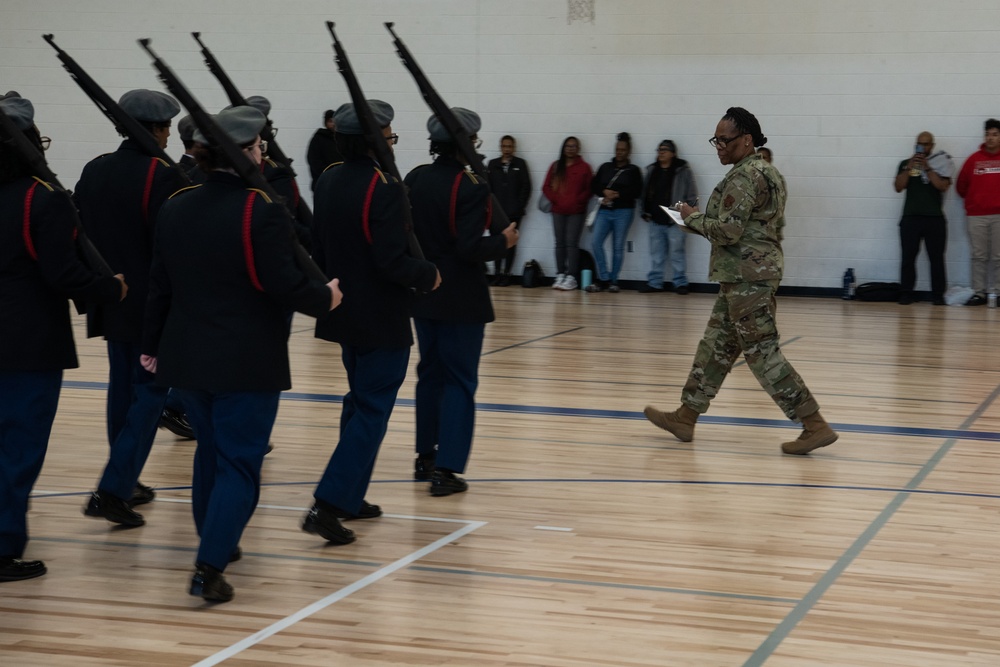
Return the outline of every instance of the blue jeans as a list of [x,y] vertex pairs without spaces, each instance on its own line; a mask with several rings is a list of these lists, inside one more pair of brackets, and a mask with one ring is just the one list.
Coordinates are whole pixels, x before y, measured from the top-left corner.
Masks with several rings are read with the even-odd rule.
[[[597,215],[593,228],[592,248],[598,274],[598,278],[602,281],[616,283],[622,268],[626,238],[634,217],[634,208],[622,209],[612,209],[602,208]],[[604,242],[609,234],[612,234],[612,267],[609,274],[604,248]]]
[[647,281],[650,286],[658,289],[664,287],[664,270],[665,260],[669,258],[673,274],[672,284],[674,288],[688,285],[688,280],[686,276],[686,255],[685,250],[686,234],[679,225],[662,225],[652,222],[648,222],[650,243],[649,247],[651,266],[648,276]]

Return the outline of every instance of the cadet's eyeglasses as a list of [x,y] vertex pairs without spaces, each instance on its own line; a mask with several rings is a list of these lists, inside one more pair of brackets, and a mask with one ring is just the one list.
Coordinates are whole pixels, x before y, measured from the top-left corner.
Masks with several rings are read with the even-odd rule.
[[386,137],[387,142],[392,143],[390,144],[394,145],[398,144],[399,139],[399,135],[394,133]]
[[268,147],[268,142],[262,139],[260,142],[250,146],[246,147],[246,150],[252,151],[255,148],[259,148],[262,154],[266,154]]
[[40,139],[41,146],[43,151],[47,151],[51,144],[51,139],[46,136],[41,136]]
[[727,144],[734,141],[738,139],[743,134],[738,134],[728,138],[722,137],[716,137],[714,136],[708,140],[711,145],[716,148],[725,148]]

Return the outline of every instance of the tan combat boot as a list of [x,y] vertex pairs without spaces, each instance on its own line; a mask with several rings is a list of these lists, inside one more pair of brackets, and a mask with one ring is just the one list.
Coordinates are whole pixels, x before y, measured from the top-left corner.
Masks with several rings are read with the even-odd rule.
[[647,406],[644,410],[644,414],[648,420],[658,427],[671,433],[682,442],[691,442],[693,438],[694,427],[699,416],[698,412],[682,404],[680,408],[674,412],[666,413],[658,410],[652,406]]
[[790,442],[786,442],[781,445],[782,451],[787,454],[804,455],[816,449],[827,446],[835,442],[839,436],[829,425],[818,411],[802,419],[803,430],[798,439]]

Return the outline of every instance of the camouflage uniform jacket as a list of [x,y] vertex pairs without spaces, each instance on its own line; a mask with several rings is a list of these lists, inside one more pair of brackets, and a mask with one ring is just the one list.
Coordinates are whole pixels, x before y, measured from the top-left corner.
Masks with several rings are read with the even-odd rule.
[[685,223],[691,230],[707,238],[712,245],[709,279],[721,283],[754,282],[781,279],[783,272],[783,254],[781,246],[783,235],[785,202],[787,196],[784,179],[776,169],[757,154],[751,154],[733,166],[711,194],[704,213],[698,212],[689,216]]

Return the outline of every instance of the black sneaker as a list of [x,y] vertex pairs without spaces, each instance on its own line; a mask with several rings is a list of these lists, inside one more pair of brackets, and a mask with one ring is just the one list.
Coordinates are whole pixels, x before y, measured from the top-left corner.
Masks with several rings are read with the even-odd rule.
[[988,302],[985,296],[977,293],[968,299],[965,304],[967,306],[979,306],[984,305]]
[[468,484],[461,478],[457,476],[452,472],[438,469],[433,472],[431,478],[430,495],[435,496],[445,496],[457,493],[465,492],[468,488]]
[[414,465],[414,479],[418,481],[426,481],[430,480],[433,471],[435,467],[435,456],[421,455],[416,458]]
[[143,516],[133,510],[129,503],[111,494],[98,489],[98,491],[93,492],[83,512],[87,516],[104,518],[108,521],[128,527],[137,527],[145,524]]
[[47,573],[47,569],[42,561],[30,561],[12,557],[2,557],[0,560],[0,581],[17,581],[29,579],[41,576]]
[[333,513],[322,509],[314,505],[305,518],[302,525],[302,530],[308,533],[316,534],[334,544],[348,544],[355,541],[356,537],[353,531],[344,527]]
[[666,291],[662,286],[658,288],[651,285],[645,282],[637,291],[640,293],[651,293],[664,292]]
[[154,489],[137,482],[131,498],[129,499],[128,504],[133,507],[149,503],[155,499],[156,495]]
[[675,293],[679,295],[685,295],[689,294],[690,290],[689,285],[683,285],[675,288]]
[[225,579],[222,572],[210,566],[198,563],[192,579],[189,590],[190,595],[199,596],[207,601],[218,602],[228,602],[234,598],[234,589]]
[[361,508],[357,514],[352,514],[338,508],[332,508],[332,512],[338,519],[343,520],[369,519],[379,517],[383,514],[382,509],[377,505],[371,504],[363,500]]

